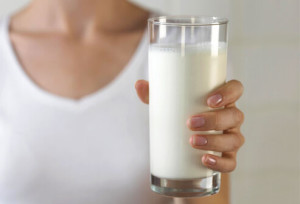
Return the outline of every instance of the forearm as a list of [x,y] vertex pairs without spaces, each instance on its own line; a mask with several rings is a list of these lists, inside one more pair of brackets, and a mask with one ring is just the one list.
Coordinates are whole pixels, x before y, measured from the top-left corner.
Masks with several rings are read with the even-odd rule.
[[218,194],[211,196],[199,198],[174,198],[174,204],[229,204],[229,187],[230,189],[229,180],[229,174],[222,174],[221,181],[221,186],[220,191]]

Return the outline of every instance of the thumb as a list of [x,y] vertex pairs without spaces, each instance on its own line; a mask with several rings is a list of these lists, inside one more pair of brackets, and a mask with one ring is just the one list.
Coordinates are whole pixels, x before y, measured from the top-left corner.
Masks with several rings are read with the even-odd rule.
[[135,84],[135,86],[137,93],[138,96],[143,103],[149,104],[149,85],[148,81],[144,80],[138,80]]

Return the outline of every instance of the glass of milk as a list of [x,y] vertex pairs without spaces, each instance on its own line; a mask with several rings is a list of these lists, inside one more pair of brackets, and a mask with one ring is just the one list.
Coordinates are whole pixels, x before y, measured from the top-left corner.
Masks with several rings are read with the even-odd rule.
[[150,95],[150,155],[151,177],[151,188],[153,191],[164,195],[178,197],[197,197],[214,194],[218,192],[220,188],[220,173],[211,170],[207,168],[202,164],[201,159],[204,154],[208,154],[222,155],[220,153],[195,149],[189,144],[189,139],[192,134],[221,134],[217,131],[192,131],[187,127],[186,122],[190,116],[203,112],[212,110],[206,103],[207,96],[210,92],[224,84],[226,79],[227,55],[227,26],[228,20],[224,18],[214,17],[188,16],[179,16],[165,17],[152,18],[148,20],[149,36],[149,73]]

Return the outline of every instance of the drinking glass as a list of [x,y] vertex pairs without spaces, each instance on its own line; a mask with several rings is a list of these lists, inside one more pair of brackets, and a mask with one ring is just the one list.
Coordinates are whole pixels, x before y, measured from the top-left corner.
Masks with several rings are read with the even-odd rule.
[[215,194],[220,190],[220,173],[207,168],[202,163],[201,159],[204,154],[212,154],[221,156],[221,153],[196,149],[191,146],[189,139],[193,134],[222,134],[222,132],[213,130],[207,131],[192,131],[188,128],[187,123],[188,118],[193,115],[212,110],[207,104],[207,95],[212,91],[224,84],[226,79],[227,55],[227,19],[218,17],[192,16],[163,16],[148,19],[149,45],[149,54],[150,116],[150,156],[151,178],[151,188],[153,191],[164,195],[178,197],[198,197]]

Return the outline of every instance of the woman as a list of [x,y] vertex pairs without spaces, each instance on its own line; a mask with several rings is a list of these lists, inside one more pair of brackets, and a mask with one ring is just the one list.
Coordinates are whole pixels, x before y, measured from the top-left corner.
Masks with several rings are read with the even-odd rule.
[[[151,192],[149,188],[148,134],[147,107],[138,101],[133,87],[135,82],[137,94],[144,103],[148,103],[148,81],[136,79],[146,78],[147,44],[145,37],[146,20],[149,16],[149,12],[122,0],[33,0],[28,7],[12,16],[2,19],[0,25],[0,204],[67,204],[121,203],[125,204],[148,203],[207,203],[228,204],[229,183],[227,174],[223,175],[221,192],[214,196],[195,199],[174,199],[160,196]],[[224,131],[224,135],[205,136],[207,145],[191,144],[194,148],[214,150],[223,152],[223,157],[206,155],[201,159],[207,167],[225,173],[233,171],[236,165],[236,152],[243,143],[243,137],[240,132],[240,126],[243,120],[243,114],[234,105],[244,90],[239,81],[231,81],[209,96],[208,103],[211,107],[227,106],[224,110],[201,114],[207,122],[200,128],[197,117],[189,118],[189,128],[196,130],[218,129]],[[195,136],[197,142],[200,136]]]

